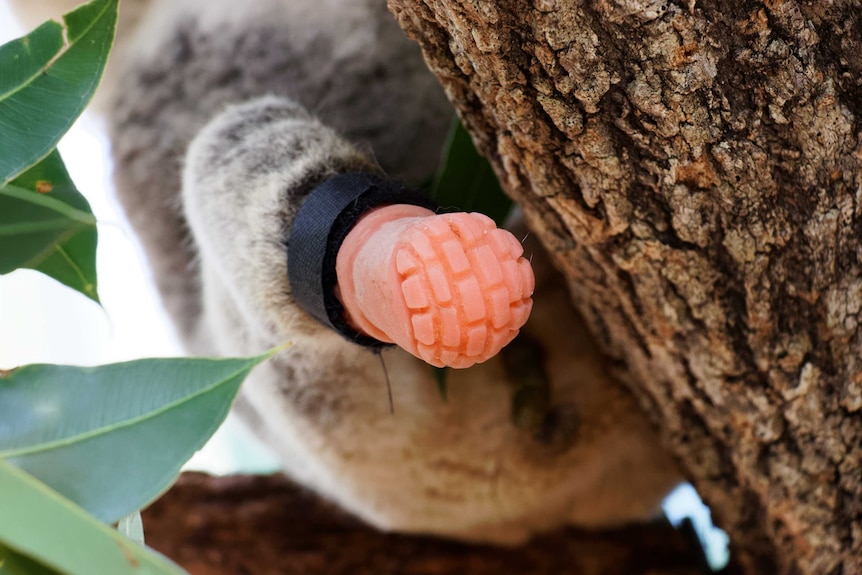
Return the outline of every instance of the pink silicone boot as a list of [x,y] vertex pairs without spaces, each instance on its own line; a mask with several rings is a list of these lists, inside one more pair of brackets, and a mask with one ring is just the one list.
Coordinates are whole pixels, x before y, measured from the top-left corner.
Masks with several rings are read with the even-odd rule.
[[529,262],[522,257],[523,247],[510,232],[497,228],[493,220],[479,213],[457,213],[437,215],[425,208],[409,205],[391,205],[376,209],[363,216],[346,237],[337,255],[336,266],[339,298],[347,311],[349,321],[355,329],[384,342],[394,343],[432,365],[439,367],[465,368],[493,357],[515,337],[528,318],[532,305],[534,278]]

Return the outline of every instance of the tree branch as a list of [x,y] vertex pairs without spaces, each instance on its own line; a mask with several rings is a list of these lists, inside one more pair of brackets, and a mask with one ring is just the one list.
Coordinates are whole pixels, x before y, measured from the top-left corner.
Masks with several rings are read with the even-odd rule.
[[507,549],[466,545],[425,537],[381,533],[365,525],[280,476],[240,476],[216,478],[196,473],[185,473],[171,490],[142,514],[148,544],[179,563],[193,575],[277,574],[282,575],[548,575],[556,573],[576,573],[583,575],[703,575],[703,556],[695,543],[663,521],[599,534],[572,530],[541,537],[523,548]]

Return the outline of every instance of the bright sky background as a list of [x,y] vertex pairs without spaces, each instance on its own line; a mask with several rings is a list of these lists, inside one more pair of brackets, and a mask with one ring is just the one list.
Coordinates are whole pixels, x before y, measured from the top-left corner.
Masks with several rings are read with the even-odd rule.
[[[181,356],[182,351],[156,293],[141,250],[113,195],[109,146],[101,119],[86,112],[61,142],[59,149],[74,182],[90,203],[99,223],[99,242],[97,256],[97,271],[102,308],[81,295],[36,272],[22,270],[0,277],[0,369],[31,363],[63,363],[79,365],[95,365],[146,357]],[[203,450],[197,454],[187,467],[217,473],[272,471],[277,467],[275,461],[232,416]],[[685,484],[673,493],[664,504],[666,514],[673,523],[690,516],[702,539],[706,539],[708,559],[713,566],[726,563],[726,535],[711,526],[708,509],[702,505],[693,488]],[[13,19],[5,0],[0,0],[0,44],[21,35],[22,31]]]

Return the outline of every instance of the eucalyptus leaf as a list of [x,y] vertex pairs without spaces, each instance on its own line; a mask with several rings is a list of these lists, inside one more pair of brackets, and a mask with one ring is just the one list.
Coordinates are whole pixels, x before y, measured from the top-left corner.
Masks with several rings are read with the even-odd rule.
[[502,226],[514,203],[503,192],[494,172],[489,163],[476,149],[470,136],[456,116],[451,126],[440,165],[432,180],[431,189],[431,196],[443,209],[472,212],[480,212],[494,219],[498,226]]
[[113,523],[132,512],[144,507],[170,486],[184,463],[204,444],[225,418],[242,382],[250,371],[274,352],[254,358],[235,359],[178,358],[140,360],[96,367],[79,367],[52,365],[31,365],[0,373],[0,456],[34,476],[106,523]]
[[43,565],[0,544],[0,575],[58,575],[58,572]]
[[115,33],[118,0],[94,0],[65,15],[62,23],[48,21],[26,36],[0,46],[0,171],[0,187],[5,185],[51,152],[92,98],[104,70]]
[[129,540],[108,526],[100,522],[31,476],[0,459],[0,534],[0,573],[12,575],[50,575],[57,573],[68,575],[186,575],[184,571],[160,555]]
[[142,545],[145,543],[144,531],[142,517],[140,511],[137,511],[125,516],[118,521],[117,528],[118,532],[119,532],[131,540]]
[[58,153],[55,149],[43,160],[0,189],[0,275],[22,268],[28,268],[42,272],[98,302],[96,267],[97,232],[95,219],[86,200],[74,186]]

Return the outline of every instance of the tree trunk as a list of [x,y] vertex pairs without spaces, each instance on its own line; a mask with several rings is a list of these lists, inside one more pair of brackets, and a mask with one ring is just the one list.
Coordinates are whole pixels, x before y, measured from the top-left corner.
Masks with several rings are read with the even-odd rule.
[[857,1],[780,0],[675,4],[662,0],[388,0],[403,29],[418,42],[480,148],[489,156],[505,188],[523,208],[531,225],[569,278],[573,299],[647,412],[662,426],[666,440],[732,540],[732,552],[749,573],[861,574],[862,566],[862,327],[862,8]]
[[380,533],[321,500],[281,476],[242,476],[218,478],[186,473],[172,489],[143,513],[148,544],[179,563],[193,575],[549,575],[553,573],[577,573],[581,575],[700,575],[707,571],[695,537],[692,541],[666,523],[638,526],[605,533],[588,533],[571,529],[538,538],[522,548],[508,549],[465,545],[437,539]]

